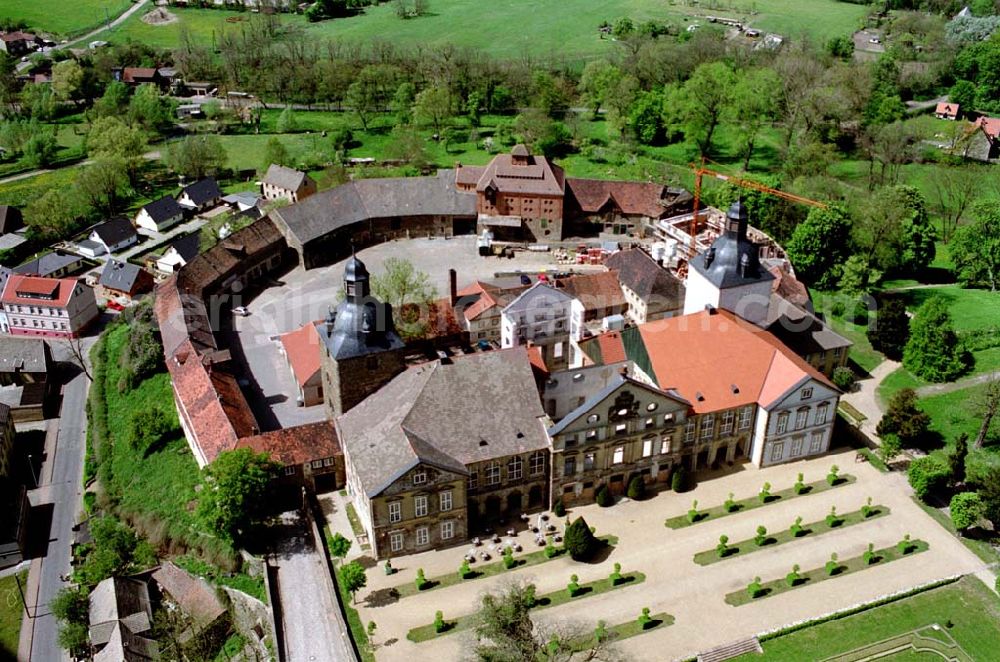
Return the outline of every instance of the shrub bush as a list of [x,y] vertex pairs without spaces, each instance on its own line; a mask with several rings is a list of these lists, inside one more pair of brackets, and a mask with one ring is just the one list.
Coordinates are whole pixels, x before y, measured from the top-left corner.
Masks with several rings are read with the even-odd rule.
[[469,578],[472,573],[469,562],[466,558],[462,563],[460,567],[459,573],[460,579],[465,579]]
[[748,594],[751,599],[755,599],[761,596],[764,592],[762,587],[760,583],[760,577],[755,577],[752,582],[748,585],[747,590]]
[[697,509],[698,501],[693,499],[692,505],[687,514],[687,518],[690,523],[695,523],[698,519],[699,514]]
[[564,547],[573,559],[578,561],[587,559],[595,552],[599,545],[598,541],[584,519],[581,516],[566,528],[564,539]]
[[503,562],[506,569],[511,569],[515,567],[516,563],[513,554],[513,549],[510,547],[505,547],[503,554]]
[[760,491],[758,496],[761,503],[767,503],[771,496],[770,492],[771,486],[770,482],[765,482],[762,487]]
[[564,517],[566,514],[566,509],[561,499],[555,502],[553,510],[554,514],[558,517]]
[[427,587],[428,583],[425,577],[424,571],[422,568],[418,568],[415,583],[417,589],[421,591]]
[[798,564],[794,564],[791,572],[786,575],[786,584],[790,587],[794,587],[800,582],[801,578],[799,574],[800,567]]
[[602,507],[608,507],[613,505],[614,501],[607,487],[602,485],[598,490],[595,496],[595,500],[598,505]]
[[558,550],[553,543],[551,538],[549,538],[544,549],[544,553],[546,557],[551,559],[557,555]]
[[628,486],[627,493],[628,498],[634,500],[643,500],[646,496],[646,485],[644,479],[640,476],[634,476],[631,480]]
[[829,473],[826,478],[828,484],[832,486],[837,484],[840,479],[838,475],[839,469],[838,465],[833,465]]
[[825,570],[828,575],[831,576],[835,575],[838,571],[839,567],[838,559],[838,555],[836,553],[832,553],[829,561],[825,565]]
[[766,543],[767,539],[767,530],[765,526],[761,525],[757,527],[755,536],[754,541],[757,546],[762,546]]
[[644,607],[638,619],[638,622],[642,630],[645,630],[649,628],[652,622],[652,618],[650,616],[650,607]]
[[796,495],[801,495],[805,491],[806,487],[803,481],[803,474],[800,472],[797,476],[797,481],[794,486],[794,491]]
[[727,535],[724,534],[719,537],[719,543],[716,548],[717,554],[721,559],[728,555],[729,551],[728,542],[729,539]]
[[833,373],[832,378],[833,383],[841,390],[847,393],[851,392],[855,383],[856,378],[852,370],[849,368],[841,366],[836,368]]
[[434,624],[435,632],[440,633],[444,632],[446,628],[446,624],[444,620],[442,611],[438,610],[435,614]]
[[572,574],[570,580],[567,586],[568,595],[571,597],[575,597],[580,588],[578,582],[578,577],[576,574]]
[[934,493],[942,490],[947,486],[951,472],[947,464],[936,456],[930,455],[913,460],[910,464],[907,473],[908,481],[920,499],[926,501],[928,497]]
[[607,638],[607,633],[606,624],[604,620],[600,620],[597,625],[594,632],[594,637],[595,643],[600,643],[604,642]]
[[683,466],[678,466],[674,471],[671,477],[671,489],[675,492],[679,493],[687,491],[689,488],[689,483],[687,473]]

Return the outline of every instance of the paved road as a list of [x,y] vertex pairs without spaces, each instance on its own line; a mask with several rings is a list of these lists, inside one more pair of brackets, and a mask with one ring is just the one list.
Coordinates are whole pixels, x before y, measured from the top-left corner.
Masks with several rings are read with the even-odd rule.
[[70,659],[57,643],[57,621],[48,610],[48,603],[64,585],[60,577],[70,571],[70,548],[75,517],[81,506],[81,487],[86,428],[85,404],[89,383],[87,376],[81,373],[65,386],[55,456],[47,458],[43,471],[42,485],[32,493],[32,504],[54,503],[47,555],[41,560],[37,598],[28,595],[29,609],[38,616],[34,620],[34,631],[31,639],[30,660],[56,661]]
[[878,388],[886,377],[902,365],[897,361],[885,360],[871,371],[870,377],[858,381],[856,390],[842,396],[842,400],[850,404],[864,415],[867,419],[858,427],[873,440],[878,440],[875,429],[883,413],[882,405],[879,401],[877,393]]
[[347,635],[348,630],[334,596],[328,588],[327,568],[324,560],[316,551],[305,523],[296,512],[282,514],[288,532],[277,543],[276,561],[278,566],[277,581],[285,643],[286,659],[290,662],[354,662],[356,658]]

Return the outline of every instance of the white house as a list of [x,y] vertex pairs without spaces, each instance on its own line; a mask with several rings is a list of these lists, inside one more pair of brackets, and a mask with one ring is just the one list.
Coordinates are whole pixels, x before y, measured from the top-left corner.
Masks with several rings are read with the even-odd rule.
[[216,181],[211,177],[207,177],[183,188],[177,198],[178,204],[182,207],[198,212],[213,208],[222,202],[222,193]]
[[571,305],[574,298],[544,282],[540,281],[521,294],[501,311],[501,348],[508,348],[531,343],[539,348],[546,366],[552,369],[564,368],[568,365]]
[[155,232],[164,232],[184,219],[184,210],[172,196],[166,196],[160,199],[150,203],[141,208],[136,217],[136,226]]
[[138,234],[129,220],[124,217],[116,217],[94,227],[88,239],[103,246],[104,252],[112,254],[136,244],[138,240]]

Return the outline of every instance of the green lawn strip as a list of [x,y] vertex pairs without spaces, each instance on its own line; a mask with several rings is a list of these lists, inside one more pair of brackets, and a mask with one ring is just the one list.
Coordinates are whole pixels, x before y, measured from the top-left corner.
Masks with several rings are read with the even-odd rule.
[[17,584],[18,577],[23,587],[26,583],[28,572],[24,570],[16,575],[11,575],[0,579],[0,622],[0,658],[7,659],[15,659],[18,651],[19,635],[24,613],[22,597]]
[[[333,566],[332,571],[332,580],[339,594],[341,603],[343,605],[347,623],[351,632],[351,636],[361,657],[362,662],[375,662],[375,657],[368,638],[366,629],[357,610],[353,606],[353,596],[345,590],[340,581],[337,570],[339,566]],[[329,553],[329,542],[332,536],[329,526],[324,524],[322,528],[323,537]]]
[[879,471],[883,473],[889,473],[889,468],[875,452],[868,448],[860,448],[856,451],[865,457],[869,463]]
[[[650,614],[650,620],[644,627],[638,622],[638,618],[610,627],[606,627],[603,642],[612,643],[620,641],[663,627],[667,627],[674,624],[676,618],[665,612]],[[586,637],[582,637],[572,642],[572,651],[579,652],[592,649],[597,643],[593,635]]]
[[767,534],[765,538],[765,544],[761,546],[756,545],[753,538],[734,543],[729,543],[726,557],[720,557],[715,548],[697,553],[694,557],[694,562],[700,565],[708,565],[725,560],[745,556],[754,552],[773,548],[780,545],[797,540],[815,537],[831,531],[840,530],[858,524],[877,519],[890,514],[890,510],[887,506],[873,505],[868,518],[864,517],[861,510],[837,515],[838,525],[831,526],[826,519],[801,525],[802,529],[798,538],[788,529]]
[[908,554],[903,554],[896,545],[873,551],[878,562],[871,564],[867,564],[862,556],[837,561],[839,570],[835,575],[828,575],[824,566],[799,573],[801,580],[794,586],[789,586],[784,577],[760,584],[764,594],[756,598],[751,598],[746,588],[725,595],[725,602],[733,606],[739,606],[754,602],[788,591],[812,585],[827,580],[841,577],[864,570],[879,567],[898,559],[918,554],[930,548],[927,542],[920,540],[911,540],[910,545],[910,550]]
[[735,659],[741,662],[784,662],[788,660],[817,660],[845,654],[905,633],[920,630],[933,623],[941,625],[947,633],[973,660],[996,659],[996,642],[1000,640],[1000,598],[977,577],[969,575],[956,580],[952,579],[905,594],[891,597],[866,606],[855,608],[760,637],[764,654],[749,653]]
[[992,564],[1000,563],[1000,553],[986,540],[979,540],[967,538],[958,534],[950,517],[940,510],[923,502],[918,498],[914,496],[913,501],[933,519],[944,528],[954,535],[971,551],[984,562]]
[[672,529],[680,529],[710,520],[716,520],[724,516],[738,514],[776,503],[783,503],[793,498],[820,493],[845,485],[853,484],[857,480],[852,474],[841,474],[836,484],[830,485],[825,479],[805,484],[806,491],[801,494],[796,494],[793,486],[773,493],[765,504],[757,495],[734,502],[736,507],[732,512],[727,511],[724,505],[720,505],[707,509],[698,509],[698,519],[694,522],[690,522],[686,514],[673,517],[666,520],[665,525]]
[[[359,540],[366,533],[360,522],[360,520],[352,503],[348,502],[345,507],[345,511],[355,538]],[[363,549],[370,549],[370,546],[366,544],[362,544],[359,546]]]
[[[604,578],[586,583],[580,585],[579,591],[575,597],[570,597],[567,589],[563,588],[537,597],[534,609],[543,609],[558,606],[573,601],[577,601],[610,591],[630,587],[643,583],[647,577],[643,573],[639,572],[622,573],[623,581],[616,585],[612,584],[610,578]],[[477,614],[470,614],[451,619],[445,614],[446,629],[440,633],[436,632],[433,623],[411,629],[407,634],[408,640],[418,643],[451,633],[468,629],[472,627]]]
[[[467,579],[463,579],[459,576],[457,568],[454,573],[428,578],[424,590],[418,590],[414,581],[393,587],[399,598],[407,597],[427,592],[436,589],[455,585],[504,573],[508,571],[502,560],[502,555],[496,554],[501,558],[497,562],[481,565],[470,564],[470,571],[475,574]],[[544,548],[525,554],[515,556],[515,565],[511,570],[533,566],[560,558],[566,553],[562,546],[557,546],[557,554],[550,558],[545,556]],[[607,535],[597,538],[608,545],[616,545],[618,540],[616,536]]]

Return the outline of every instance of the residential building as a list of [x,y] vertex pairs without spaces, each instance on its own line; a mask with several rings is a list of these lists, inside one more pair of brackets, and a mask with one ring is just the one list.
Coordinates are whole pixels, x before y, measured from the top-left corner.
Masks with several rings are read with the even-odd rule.
[[501,347],[508,348],[530,344],[538,347],[545,365],[551,370],[557,370],[568,366],[569,356],[570,327],[572,296],[540,280],[521,294],[501,311]]
[[640,248],[635,248],[614,253],[605,260],[605,266],[617,275],[619,283],[628,305],[627,317],[636,325],[681,314],[684,308],[685,292],[684,284],[667,269],[658,264],[650,255]]
[[345,297],[317,328],[322,345],[321,352],[322,385],[328,415],[332,419],[346,412],[387,383],[404,369],[403,342],[395,330],[391,304],[378,301],[370,292],[370,277],[364,264],[356,257],[352,257],[344,268],[344,282]]
[[210,209],[221,203],[222,193],[215,179],[211,177],[206,177],[181,189],[180,193],[177,197],[177,202],[181,207],[198,212]]
[[96,319],[99,313],[93,290],[77,280],[70,278],[61,279],[45,278],[16,274],[11,276],[1,298],[8,320],[10,334],[70,338],[76,337]]
[[10,407],[0,402],[0,482],[5,481],[11,476],[12,471],[11,462],[15,434],[14,421]]
[[[13,271],[6,267],[0,266],[0,297],[1,299],[7,284]],[[5,334],[9,333],[9,322],[7,317],[5,308],[0,303],[0,334]]]
[[962,151],[962,155],[968,158],[985,162],[995,162],[1000,156],[1000,118],[995,118],[983,116],[977,119],[958,143]]
[[853,343],[830,328],[825,322],[812,312],[773,294],[768,318],[764,328],[805,361],[825,375],[832,378],[834,370],[847,365],[849,351]]
[[489,230],[500,240],[557,241],[563,238],[563,205],[565,194],[565,178],[562,168],[552,163],[546,157],[532,155],[526,146],[518,143],[509,154],[497,154],[486,167],[459,167],[456,177],[456,186],[463,191],[475,191],[479,232]]
[[572,219],[582,232],[616,236],[625,235],[637,237],[645,237],[647,225],[659,219],[687,212],[692,209],[693,197],[686,190],[647,182],[566,178],[566,219]]
[[573,276],[557,280],[557,287],[563,292],[571,297],[570,332],[571,340],[577,341],[588,335],[601,331],[609,318],[621,318],[627,309],[626,301],[615,274],[607,271]]
[[773,275],[760,265],[760,246],[748,238],[748,212],[742,202],[736,201],[727,212],[725,232],[716,239],[708,250],[695,256],[691,261],[687,279],[684,306],[684,315],[704,310],[709,307],[727,310],[754,324],[763,324],[768,316]]
[[153,276],[146,270],[136,265],[110,258],[106,263],[98,282],[97,293],[102,299],[131,301],[140,295],[151,291],[154,283]]
[[519,280],[514,283],[496,283],[477,281],[457,292],[455,307],[457,317],[468,335],[470,342],[474,343],[483,340],[500,343],[501,339],[501,311],[530,286],[521,284]]
[[[688,315],[660,320],[624,330],[617,336],[619,345],[614,351],[602,350],[618,361],[623,357],[634,364],[633,377],[660,388],[670,389],[691,404],[680,451],[689,470],[747,459],[759,467],[814,456],[828,451],[840,392],[822,373],[801,358],[770,333],[725,310],[711,309]],[[580,346],[586,352],[599,345],[594,338]],[[598,363],[600,358],[588,353],[590,363]]]
[[9,32],[0,32],[0,49],[12,57],[18,57],[35,50],[39,44],[39,39],[33,34],[20,31],[13,31]]
[[335,421],[344,450],[349,492],[376,558],[385,558],[464,543],[482,523],[513,516],[525,509],[543,509],[549,506],[548,442],[545,423],[527,350],[521,348],[461,356],[449,361],[436,361],[407,370]]
[[204,579],[195,576],[168,560],[151,573],[151,578],[158,586],[162,597],[169,603],[167,608],[173,617],[183,618],[178,639],[184,649],[188,650],[204,642],[213,647],[218,646],[213,642],[224,641],[233,627],[226,605],[219,596],[220,591]]
[[161,274],[168,275],[175,273],[198,255],[200,248],[200,237],[198,231],[173,240],[160,257],[156,258],[153,264],[156,271]]
[[78,256],[57,251],[53,251],[13,268],[13,273],[50,278],[63,278],[80,270],[83,266],[83,259]]
[[223,196],[222,202],[228,205],[232,211],[237,213],[246,211],[257,208],[261,205],[264,198],[258,193],[250,191],[242,191]]
[[136,67],[125,67],[112,69],[114,79],[131,86],[138,86],[142,84],[152,84],[160,87],[164,85],[164,81],[160,74],[156,68]]
[[144,581],[125,577],[112,577],[99,582],[89,595],[89,630],[90,642],[94,649],[93,662],[143,662],[160,658],[157,641],[151,639],[153,611],[148,586]]
[[295,381],[297,390],[296,401],[298,405],[307,407],[323,403],[324,399],[321,365],[321,339],[315,327],[323,321],[314,321],[306,324],[298,329],[279,336],[280,348]]
[[257,453],[266,453],[276,462],[280,464],[279,486],[292,487],[291,496],[301,499],[301,488],[306,487],[312,492],[321,492],[339,489],[345,485],[346,479],[343,454],[333,422],[323,421],[287,428],[240,439],[236,448],[248,448]]
[[316,182],[305,173],[294,169],[271,163],[261,184],[263,197],[267,200],[285,199],[290,203],[296,203],[317,192]]
[[638,476],[646,484],[666,483],[675,465],[679,465],[683,456],[683,436],[690,410],[690,404],[674,391],[664,391],[628,376],[625,368],[609,384],[592,392],[585,402],[548,429],[552,450],[553,501],[562,500],[565,505],[593,502],[596,491],[605,485],[613,495],[624,495],[629,483]]
[[48,378],[53,364],[49,346],[44,340],[6,335],[0,337],[0,403],[10,408],[10,415],[13,421],[19,423],[45,419],[46,400],[55,384]]
[[94,227],[89,237],[90,241],[100,244],[103,248],[103,252],[113,254],[138,243],[138,234],[129,219],[120,216],[111,219]]
[[24,227],[23,216],[19,208],[8,205],[0,205],[0,235],[10,234],[16,232]]
[[960,110],[960,105],[948,102],[939,102],[936,107],[934,114],[936,118],[950,120],[954,121],[958,119]]
[[142,207],[138,213],[135,220],[136,227],[143,228],[152,232],[164,232],[183,220],[184,216],[184,210],[173,196],[168,195]]

